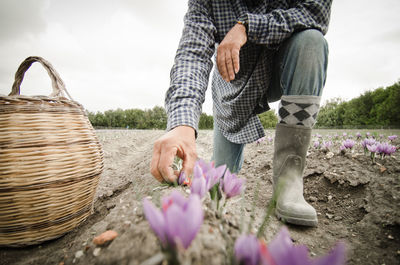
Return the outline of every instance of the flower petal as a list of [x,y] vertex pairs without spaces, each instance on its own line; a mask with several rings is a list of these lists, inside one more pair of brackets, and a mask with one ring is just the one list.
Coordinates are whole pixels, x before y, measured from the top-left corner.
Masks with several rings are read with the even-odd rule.
[[186,211],[174,204],[169,207],[165,214],[167,231],[167,240],[172,246],[176,246],[176,244],[181,244],[185,249],[189,247],[190,244],[195,237],[203,221],[203,215],[201,203],[200,198],[196,195],[191,195],[187,201],[187,207]]
[[191,188],[191,192],[192,194],[196,194],[201,198],[203,198],[206,192],[207,192],[206,181],[204,178],[194,178],[192,182]]
[[153,203],[146,198],[143,201],[143,206],[144,214],[150,225],[150,226],[156,235],[160,240],[163,244],[166,244],[165,224],[165,220],[163,215],[160,210],[155,207]]
[[194,179],[199,178],[204,178],[203,171],[201,168],[197,163],[194,168],[193,177]]
[[328,255],[314,260],[312,264],[315,265],[341,265],[345,264],[346,260],[346,256],[345,245],[343,242],[339,242],[335,247]]
[[182,193],[176,190],[173,190],[169,195],[162,198],[162,204],[164,209],[164,205],[168,205],[169,206],[172,204],[177,204],[180,208],[184,208],[186,204],[187,200],[182,194]]
[[258,239],[253,235],[241,235],[236,241],[234,246],[235,256],[238,263],[248,265],[255,265],[259,264],[260,256],[260,249]]
[[268,246],[269,253],[270,253],[276,265],[284,265],[288,264],[297,265],[304,265],[311,264],[311,261],[308,255],[308,251],[306,246],[302,245],[298,246],[294,246],[290,237],[288,229],[285,227],[283,227],[275,238],[272,240]]

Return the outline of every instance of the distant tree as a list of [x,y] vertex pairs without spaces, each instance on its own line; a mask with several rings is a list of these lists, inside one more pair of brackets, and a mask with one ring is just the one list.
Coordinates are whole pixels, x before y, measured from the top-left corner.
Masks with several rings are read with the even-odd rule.
[[258,114],[258,116],[264,129],[271,128],[275,128],[278,121],[278,117],[276,115],[273,110],[269,110],[260,114]]
[[378,88],[373,91],[368,91],[358,97],[346,102],[339,98],[328,101],[325,105],[321,107],[317,120],[316,127],[340,127],[344,126],[355,127],[362,127],[367,126],[371,127],[378,126],[383,126],[400,127],[400,81],[391,86],[384,88]]
[[213,116],[211,115],[207,115],[206,113],[202,113],[200,116],[199,123],[199,129],[213,129]]

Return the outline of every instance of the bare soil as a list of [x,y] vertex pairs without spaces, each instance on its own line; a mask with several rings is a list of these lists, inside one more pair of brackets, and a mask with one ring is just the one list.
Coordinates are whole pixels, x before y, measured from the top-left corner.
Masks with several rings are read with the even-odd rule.
[[[151,196],[154,203],[158,203],[161,197],[175,188],[187,193],[187,188],[162,186],[148,173],[153,141],[162,135],[164,131],[150,130],[101,130],[97,132],[105,153],[105,168],[98,187],[94,206],[95,212],[83,224],[58,239],[38,245],[22,248],[0,248],[0,264],[139,264],[161,252],[160,246],[144,217],[141,203],[144,196]],[[304,181],[304,197],[317,209],[319,220],[318,228],[307,228],[290,225],[288,227],[295,244],[307,244],[311,256],[319,256],[329,251],[338,240],[346,242],[348,253],[348,264],[400,264],[400,156],[398,151],[391,157],[378,159],[373,164],[370,157],[365,155],[359,143],[354,151],[341,155],[336,145],[332,150],[332,154],[310,147]],[[272,167],[273,145],[269,140],[259,144],[248,144],[245,149],[245,160],[240,176],[248,179],[244,195],[229,201],[222,216],[218,216],[205,202],[205,219],[199,234],[185,254],[186,260],[193,264],[229,264],[233,241],[239,236],[240,231],[256,231],[261,223],[272,195]],[[199,157],[210,161],[212,150],[212,131],[200,131],[197,143]],[[109,229],[117,231],[119,236],[109,244],[98,249],[92,242],[94,237]],[[265,238],[267,242],[271,240],[283,224],[272,215],[265,232]],[[384,135],[393,134],[399,135],[399,131],[391,132],[383,131]],[[268,136],[273,136],[274,131],[267,131]],[[322,134],[331,133],[326,131],[317,131]]]

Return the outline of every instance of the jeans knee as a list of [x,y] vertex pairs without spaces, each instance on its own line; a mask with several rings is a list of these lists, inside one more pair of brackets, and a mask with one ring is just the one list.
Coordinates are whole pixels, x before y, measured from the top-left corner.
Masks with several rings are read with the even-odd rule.
[[308,29],[310,30],[306,30],[296,33],[293,37],[293,48],[298,51],[300,55],[307,56],[313,56],[310,58],[326,58],[328,51],[328,45],[326,40],[321,32],[317,30],[313,29]]
[[280,51],[281,57],[282,59],[280,79],[284,95],[313,95],[317,96],[321,95],[326,78],[328,58],[328,45],[323,35],[320,31],[311,29],[295,33],[291,38],[289,38]]

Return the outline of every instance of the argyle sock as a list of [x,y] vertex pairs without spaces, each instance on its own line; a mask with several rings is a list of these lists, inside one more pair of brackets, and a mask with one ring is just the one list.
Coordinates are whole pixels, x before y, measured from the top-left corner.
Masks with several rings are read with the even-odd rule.
[[291,125],[298,125],[310,128],[314,126],[317,116],[319,110],[320,96],[312,96],[292,95],[287,96],[282,96],[279,106],[278,117],[279,115],[279,123]]

